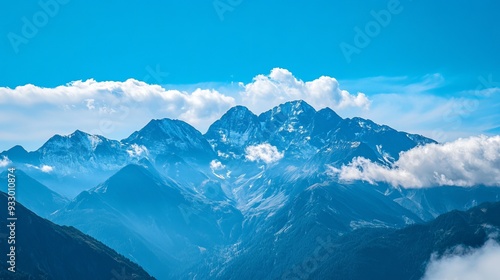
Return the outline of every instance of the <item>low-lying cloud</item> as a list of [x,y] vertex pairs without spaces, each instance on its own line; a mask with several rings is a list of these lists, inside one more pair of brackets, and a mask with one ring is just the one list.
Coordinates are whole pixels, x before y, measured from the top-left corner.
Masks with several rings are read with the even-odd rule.
[[54,169],[54,167],[47,165],[36,166],[29,164],[25,165],[27,166],[45,173],[51,173]]
[[374,184],[381,182],[389,183],[393,186],[399,186],[407,188],[420,188],[438,186],[454,186],[469,187],[478,185],[495,186],[500,186],[500,136],[478,136],[476,137],[462,138],[455,141],[442,144],[429,144],[417,147],[400,154],[400,158],[389,167],[378,164],[361,157],[356,158],[349,164],[337,169],[331,166],[331,170],[340,180],[347,181],[361,180]]
[[0,159],[0,168],[8,166],[10,163],[11,165],[11,162],[7,157],[3,156]]
[[491,280],[495,280],[499,279],[500,273],[500,246],[495,240],[489,240],[480,248],[473,250],[469,250],[464,254],[452,255],[448,255],[441,258],[437,258],[433,257],[426,270],[423,280],[441,280],[446,279],[467,280],[472,279]]
[[282,159],[285,153],[277,151],[279,150],[274,146],[267,143],[257,145],[249,146],[245,149],[246,153],[245,158],[251,161],[260,161],[264,162],[268,164],[278,161]]
[[224,166],[219,160],[212,160],[210,163],[210,167],[212,170],[213,171],[220,170],[225,168],[225,164]]

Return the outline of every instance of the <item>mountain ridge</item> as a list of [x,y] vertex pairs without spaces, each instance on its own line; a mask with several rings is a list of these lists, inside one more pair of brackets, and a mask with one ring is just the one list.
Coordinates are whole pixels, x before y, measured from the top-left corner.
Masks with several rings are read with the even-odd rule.
[[[152,120],[139,130],[119,141],[110,139],[100,135],[92,135],[79,130],[64,136],[57,134],[47,140],[38,150],[28,152],[20,145],[0,153],[0,157],[4,157],[11,161],[28,174],[64,196],[74,197],[80,192],[100,183],[124,166],[146,159],[159,169],[159,164],[164,164],[166,158],[178,157],[191,167],[211,174],[209,163],[216,160],[228,165],[234,160],[247,161],[247,150],[249,146],[268,143],[273,146],[288,159],[299,162],[309,161],[312,165],[314,156],[321,152],[338,165],[348,163],[353,156],[365,154],[367,158],[386,164],[396,160],[400,152],[420,145],[436,142],[422,136],[397,131],[383,125],[378,125],[371,121],[359,118],[343,119],[330,108],[324,108],[318,111],[304,101],[298,100],[281,104],[257,116],[244,106],[236,106],[230,109],[203,134],[184,121],[165,118]],[[360,144],[363,144],[359,152],[354,152],[349,148]],[[317,166],[318,171],[324,167]],[[72,184],[72,188],[64,187]],[[170,167],[171,172],[177,172]]]

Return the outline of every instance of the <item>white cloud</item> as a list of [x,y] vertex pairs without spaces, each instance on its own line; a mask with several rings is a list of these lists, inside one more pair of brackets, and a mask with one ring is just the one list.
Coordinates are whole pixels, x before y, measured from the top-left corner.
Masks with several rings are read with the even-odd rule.
[[127,152],[129,155],[129,156],[138,158],[142,156],[144,154],[148,155],[148,151],[146,147],[142,145],[132,144]]
[[[153,118],[170,118],[183,120],[203,131],[231,107],[237,104],[233,97],[222,94],[214,89],[197,89],[190,91],[168,90],[158,85],[152,85],[132,79],[121,82],[108,81],[100,82],[90,79],[85,81],[77,81],[53,88],[45,88],[32,85],[19,86],[13,89],[0,86],[0,125],[3,129],[0,133],[0,138],[4,140],[10,139],[12,144],[22,144],[26,141],[38,140],[37,148],[51,136],[57,133],[66,134],[78,129],[116,139],[125,138],[135,130],[139,129]],[[20,126],[27,130],[26,134],[17,133]],[[11,119],[16,119],[15,125],[9,123]]]
[[431,144],[420,146],[400,154],[400,158],[390,167],[380,165],[364,158],[356,158],[349,164],[338,169],[332,167],[331,171],[341,179],[346,181],[363,180],[373,184],[377,182],[385,182],[395,186],[400,186],[408,188],[417,188],[448,185],[467,187],[478,185],[495,186],[500,186],[500,136],[489,137],[485,136],[462,138],[455,141],[442,144]]
[[41,171],[45,173],[49,173],[53,171],[54,168],[51,166],[46,165],[42,165],[40,168]]
[[278,161],[284,157],[284,153],[278,151],[277,147],[271,145],[267,143],[257,145],[249,146],[245,149],[246,153],[246,159],[253,161],[262,161],[268,164]]
[[27,167],[30,167],[41,171],[45,173],[49,173],[53,171],[54,169],[54,167],[47,165],[35,166],[30,164],[26,164]]
[[217,119],[221,117],[229,108],[236,105],[236,102],[234,98],[222,94],[215,90],[203,89],[198,88],[189,95],[188,94],[178,118],[188,121],[192,125],[202,130],[206,128]]
[[338,81],[331,77],[323,76],[312,81],[305,82],[294,77],[290,71],[280,68],[274,68],[269,75],[259,75],[255,77],[251,83],[245,84],[241,83],[240,86],[244,88],[244,92],[241,93],[242,99],[242,103],[255,112],[259,113],[269,109],[272,107],[288,101],[302,99],[317,109],[328,107],[335,109],[350,107],[356,107],[369,108],[370,102],[364,93],[359,93],[354,95],[345,90],[340,90]]
[[212,160],[210,163],[210,167],[212,170],[213,171],[220,170],[225,168],[225,164],[224,166],[220,161],[216,160]]
[[444,280],[448,279],[453,280],[467,280],[471,279],[492,280],[496,280],[500,278],[500,245],[493,240],[488,240],[481,248],[470,250],[470,249],[464,254],[454,255],[450,255],[439,258],[433,257],[426,270],[423,280]]
[[110,81],[100,82],[91,79],[84,81],[75,81],[63,86],[52,88],[45,88],[32,85],[19,86],[13,89],[0,87],[0,104],[14,104],[26,107],[34,105],[55,105],[69,110],[83,106],[89,110],[97,109],[102,113],[111,113],[121,109],[115,107],[139,107],[146,110],[154,108],[166,116],[177,117],[192,123],[198,123],[202,120],[213,118],[213,112],[220,114],[235,104],[235,99],[221,94],[215,90],[208,90],[197,89],[192,92],[173,90],[168,90],[158,85],[152,85],[133,79],[129,79],[124,82],[118,82]]
[[3,156],[0,160],[0,168],[2,168],[7,166],[12,163],[11,162],[6,156],[5,156]]
[[91,110],[95,109],[94,102],[96,101],[93,99],[86,99],[84,100],[86,103],[86,107],[90,110]]

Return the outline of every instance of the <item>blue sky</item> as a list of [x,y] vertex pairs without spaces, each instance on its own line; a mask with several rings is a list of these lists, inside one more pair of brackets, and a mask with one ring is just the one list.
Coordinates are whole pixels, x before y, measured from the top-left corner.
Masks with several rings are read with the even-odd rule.
[[[500,87],[496,81],[500,81],[500,32],[498,16],[499,1],[432,1],[428,0],[340,1],[229,0],[179,1],[116,1],[42,0],[21,4],[17,1],[3,1],[0,5],[0,35],[0,87],[11,88],[28,84],[51,88],[79,80],[112,81],[123,82],[130,78],[152,84],[161,84],[170,89],[202,88],[217,91],[234,98],[234,103],[242,103],[238,90],[232,90],[237,83],[248,85],[259,75],[270,75],[272,69],[278,67],[289,70],[300,81],[313,81],[322,76],[335,77],[340,83],[340,87],[355,95],[362,91],[371,102],[370,109],[353,106],[335,108],[346,116],[360,115],[402,129],[432,135],[441,126],[447,135],[436,137],[443,141],[466,135],[485,133],[499,133],[499,93],[493,90],[493,94],[475,94],[480,90]],[[2,150],[14,143],[23,143],[33,148],[39,146],[48,134],[69,132],[70,126],[47,126],[43,132],[31,136],[34,140],[15,138],[16,131],[5,119]],[[40,105],[14,107],[5,95],[0,106],[5,116],[13,109],[20,125],[30,122],[30,116],[58,115],[57,109]],[[475,105],[466,110],[453,109],[453,114],[443,113],[443,106],[462,106],[472,99]],[[357,28],[371,34],[365,45],[356,45]],[[138,128],[122,126],[120,131],[105,136],[120,137]],[[388,13],[391,17],[374,29],[375,16]],[[357,52],[346,57],[341,48],[342,44],[357,47]],[[58,104],[68,112],[73,104]],[[42,3],[52,3],[47,11]],[[412,120],[405,124],[397,119]],[[160,113],[146,116],[162,117]],[[179,117],[173,113],[162,116]],[[93,126],[81,123],[82,128]],[[201,131],[207,125],[199,125]]]

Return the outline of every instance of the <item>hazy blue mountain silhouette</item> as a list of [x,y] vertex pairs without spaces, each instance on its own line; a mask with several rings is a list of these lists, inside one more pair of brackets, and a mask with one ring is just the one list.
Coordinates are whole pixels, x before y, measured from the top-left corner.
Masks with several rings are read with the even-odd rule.
[[[59,226],[38,216],[24,207],[21,203],[17,203],[15,211],[18,218],[15,222],[16,228],[16,273],[7,271],[6,255],[2,256],[0,279],[99,279],[105,280],[114,279],[154,279],[139,266],[93,238],[72,227]],[[6,238],[8,234],[7,227],[3,226],[0,232],[3,236],[0,245],[1,252],[9,252]],[[7,194],[0,192],[0,201],[1,205],[7,205]],[[1,211],[0,218],[5,221],[7,217],[7,211]]]
[[[19,187],[16,190],[16,199],[36,214],[42,217],[47,218],[54,212],[62,208],[69,203],[68,199],[58,194],[29,176],[21,170],[16,170],[15,174],[16,178],[16,182]],[[7,182],[7,172],[0,173],[0,179],[3,182]],[[6,192],[8,191],[7,184],[3,184],[1,191]]]

